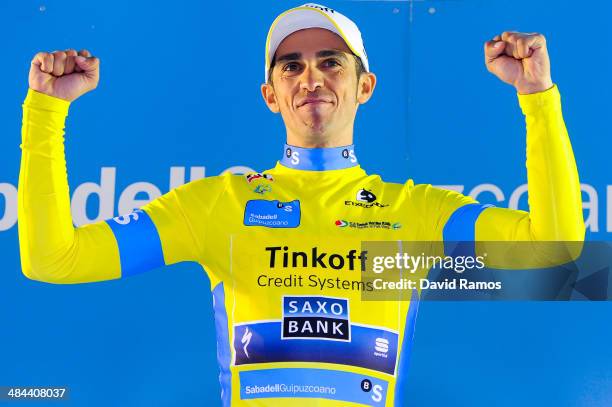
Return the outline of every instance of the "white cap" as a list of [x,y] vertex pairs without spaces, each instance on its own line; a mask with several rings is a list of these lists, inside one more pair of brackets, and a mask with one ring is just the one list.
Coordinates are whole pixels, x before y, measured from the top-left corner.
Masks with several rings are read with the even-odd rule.
[[267,82],[270,65],[277,49],[280,44],[286,37],[295,32],[303,29],[312,28],[324,28],[337,34],[343,38],[347,45],[354,54],[361,59],[366,71],[369,71],[368,59],[360,32],[356,24],[347,17],[332,9],[318,4],[309,3],[298,7],[290,9],[280,14],[274,21],[269,30],[266,42],[265,65],[265,77],[264,82]]

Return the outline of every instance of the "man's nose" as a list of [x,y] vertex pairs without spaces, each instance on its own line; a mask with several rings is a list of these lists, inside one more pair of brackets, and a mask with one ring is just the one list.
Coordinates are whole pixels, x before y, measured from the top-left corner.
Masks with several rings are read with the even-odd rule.
[[307,66],[302,73],[300,80],[300,85],[301,89],[310,92],[314,92],[318,88],[322,88],[324,83],[324,76],[322,72],[318,69],[314,67]]

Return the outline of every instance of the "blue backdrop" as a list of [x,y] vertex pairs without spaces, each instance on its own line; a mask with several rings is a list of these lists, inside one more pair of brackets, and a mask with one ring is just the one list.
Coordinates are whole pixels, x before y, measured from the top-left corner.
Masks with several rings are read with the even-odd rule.
[[[265,35],[276,14],[301,3],[281,1],[216,3],[188,0],[165,2],[22,0],[0,2],[0,34],[3,39],[0,83],[0,385],[63,385],[71,388],[70,406],[202,406],[219,404],[214,329],[209,281],[199,266],[184,263],[125,280],[67,286],[45,284],[27,280],[20,272],[16,219],[16,192],[20,155],[21,104],[26,93],[29,62],[36,51],[86,47],[101,59],[101,86],[72,105],[67,126],[67,160],[76,222],[116,216],[121,195],[139,191],[137,198],[147,200],[177,184],[202,175],[215,175],[235,165],[261,170],[273,166],[283,150],[284,130],[280,116],[269,113],[261,98]],[[612,190],[608,157],[612,142],[609,137],[611,35],[607,25],[612,6],[609,2],[418,0],[412,1],[330,1],[326,3],[355,19],[363,34],[372,69],[380,80],[372,101],[359,109],[355,141],[362,166],[389,181],[450,185],[487,203],[525,208],[527,195],[519,192],[526,181],[524,124],[513,89],[488,73],[483,65],[483,42],[504,30],[538,31],[547,35],[554,81],[558,84],[584,190],[589,239],[609,240],[612,235]],[[407,400],[410,406],[603,406],[612,404],[612,303],[432,303],[422,304],[417,327]],[[102,194],[86,195],[91,187]]]

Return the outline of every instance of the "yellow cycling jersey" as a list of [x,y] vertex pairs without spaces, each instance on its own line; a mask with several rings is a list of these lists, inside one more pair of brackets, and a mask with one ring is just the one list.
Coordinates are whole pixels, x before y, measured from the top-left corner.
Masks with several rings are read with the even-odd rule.
[[24,104],[23,152],[19,184],[19,234],[23,273],[30,278],[55,283],[81,283],[125,277],[182,261],[197,261],[208,273],[211,283],[216,325],[222,401],[225,406],[279,406],[284,405],[307,406],[367,405],[386,406],[401,405],[418,306],[418,292],[409,293],[402,301],[364,301],[361,295],[371,287],[360,276],[362,241],[557,240],[581,240],[585,237],[578,173],[561,113],[559,91],[554,87],[542,93],[518,96],[527,122],[528,181],[530,212],[489,207],[458,193],[412,182],[401,184],[384,182],[379,175],[369,175],[359,166],[353,146],[321,149],[309,149],[285,145],[282,159],[270,170],[242,175],[227,174],[201,179],[177,188],[133,212],[106,221],[75,228],[71,220],[69,194],[63,148],[63,129],[69,103],[30,90]]

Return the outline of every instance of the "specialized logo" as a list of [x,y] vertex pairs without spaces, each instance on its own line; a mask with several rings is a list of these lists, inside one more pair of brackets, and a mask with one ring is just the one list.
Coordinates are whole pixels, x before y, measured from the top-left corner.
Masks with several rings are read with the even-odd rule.
[[356,222],[338,219],[334,223],[337,227],[344,228],[367,229],[380,229],[397,230],[402,227],[401,223],[397,222],[392,223],[387,221],[376,221]]
[[241,343],[244,345],[243,348],[245,354],[248,359],[249,357],[249,356],[247,348],[251,340],[252,336],[252,332],[247,327],[241,339]]
[[349,317],[348,300],[343,298],[316,296],[283,296],[282,339],[309,339],[316,338],[326,340],[350,341],[350,324]]
[[275,181],[274,180],[272,176],[268,174],[260,173],[247,173],[249,174],[245,174],[246,180],[250,183],[256,180],[265,180],[271,182]]
[[348,200],[344,201],[346,206],[356,206],[366,208],[370,208],[375,206],[381,208],[389,206],[389,204],[385,204],[378,202],[376,202],[377,198],[375,194],[369,190],[363,189],[357,190],[355,201]]
[[277,200],[250,200],[246,203],[244,217],[244,225],[249,226],[260,226],[274,228],[294,228],[299,227],[301,215],[300,204],[299,200],[287,202],[281,202]]

